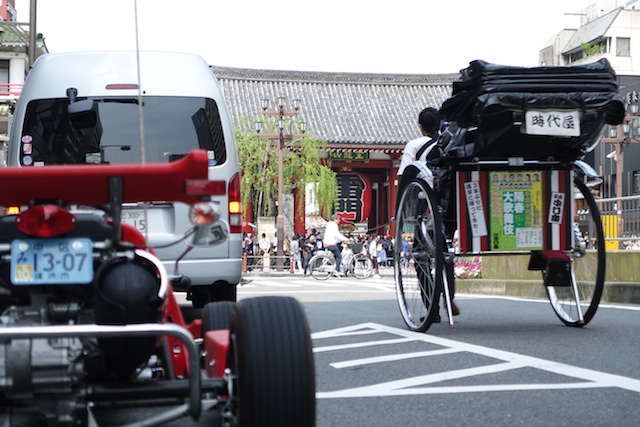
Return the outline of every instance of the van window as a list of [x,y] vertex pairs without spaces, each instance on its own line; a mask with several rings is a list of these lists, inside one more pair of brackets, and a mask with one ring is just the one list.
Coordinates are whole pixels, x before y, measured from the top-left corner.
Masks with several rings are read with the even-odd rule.
[[[27,106],[21,140],[20,163],[25,166],[55,164],[107,164],[142,163],[138,97],[113,97],[108,98],[78,98],[77,101],[92,99],[95,120],[81,120],[81,126],[76,119],[73,124],[67,110],[69,103],[69,98],[33,100]],[[162,163],[179,159],[193,149],[208,149],[210,166],[225,163],[227,156],[222,126],[217,103],[209,98],[173,97],[142,97],[145,144],[145,163]]]

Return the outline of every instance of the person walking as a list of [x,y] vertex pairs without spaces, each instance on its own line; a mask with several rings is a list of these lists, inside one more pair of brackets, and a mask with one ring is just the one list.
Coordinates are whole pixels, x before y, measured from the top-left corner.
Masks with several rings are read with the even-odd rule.
[[306,276],[308,271],[309,261],[316,253],[318,249],[317,245],[316,236],[315,234],[311,234],[305,242],[303,249],[303,275]]
[[246,257],[246,265],[247,271],[252,271],[254,262],[254,243],[251,234],[247,234],[246,238],[245,238],[243,250]]
[[288,269],[290,266],[291,260],[291,240],[289,235],[287,234],[284,239],[283,244],[283,258],[284,256],[283,262],[282,262],[284,266],[289,266]]
[[378,260],[379,267],[387,267],[387,254],[384,245],[384,240],[380,239],[382,240],[378,242],[377,248]]
[[409,252],[411,249],[410,242],[409,244],[408,237],[403,233],[402,232],[401,243],[401,267],[404,268],[408,268],[409,266]]
[[265,233],[261,233],[261,238],[259,242],[259,248],[261,252],[261,254],[268,253],[270,252],[271,248],[271,244],[267,238]]
[[267,238],[266,233],[262,233],[261,238],[258,245],[259,247],[260,254],[262,258],[263,271],[269,271],[270,264],[270,260],[271,244]]
[[347,241],[343,241],[342,244],[342,250],[341,254],[342,258],[341,263],[341,270],[344,275],[348,276],[349,264],[354,256],[354,252]]
[[301,253],[299,243],[299,236],[294,234],[290,244],[290,254],[293,259],[294,270],[297,269],[302,271]]
[[379,272],[378,255],[377,247],[380,240],[380,235],[375,235],[369,244],[368,253],[372,261],[373,265],[373,278],[380,278]]

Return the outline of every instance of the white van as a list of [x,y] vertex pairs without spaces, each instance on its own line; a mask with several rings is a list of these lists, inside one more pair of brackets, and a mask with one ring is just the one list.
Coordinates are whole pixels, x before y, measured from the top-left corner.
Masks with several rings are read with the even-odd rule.
[[[196,308],[210,301],[236,300],[236,285],[240,282],[242,269],[241,252],[242,241],[239,167],[234,135],[218,81],[204,60],[194,54],[159,52],[72,52],[44,55],[38,58],[28,75],[14,112],[7,164],[34,167],[56,164],[143,163],[153,163],[174,161],[194,149],[207,149],[210,161],[209,180],[226,182],[227,195],[211,197],[230,226],[228,242],[214,247],[194,248],[180,263],[180,272],[192,280],[188,296]],[[159,203],[148,206],[139,205],[125,206],[121,220],[135,226],[145,234],[169,273],[173,272],[175,260],[185,249],[178,244],[162,249],[162,245],[176,240],[188,230],[187,206],[179,203]],[[71,125],[68,108],[71,103],[90,99],[99,119],[80,128]]]

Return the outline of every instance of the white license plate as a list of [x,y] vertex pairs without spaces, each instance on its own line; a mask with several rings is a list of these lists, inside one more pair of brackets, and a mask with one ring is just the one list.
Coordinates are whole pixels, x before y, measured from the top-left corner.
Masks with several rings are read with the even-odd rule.
[[525,112],[525,118],[524,133],[532,135],[554,136],[569,137],[580,136],[580,119],[578,110],[529,110]]
[[132,226],[142,232],[145,232],[147,229],[147,222],[148,218],[145,214],[144,210],[132,210],[127,209],[122,211],[121,216],[121,222]]
[[11,274],[13,285],[66,284],[89,284],[93,278],[92,241],[87,238],[53,238],[51,239],[26,239],[14,240],[11,244]]

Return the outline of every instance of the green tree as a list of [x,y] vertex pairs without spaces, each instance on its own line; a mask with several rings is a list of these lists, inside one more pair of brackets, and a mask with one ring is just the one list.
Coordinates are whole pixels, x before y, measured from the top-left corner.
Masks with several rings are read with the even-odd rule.
[[603,45],[599,44],[592,45],[588,43],[582,43],[581,46],[585,52],[586,56],[589,56],[597,54],[602,53],[603,49]]
[[[241,187],[243,208],[246,212],[248,200],[253,201],[254,213],[258,216],[275,216],[277,209],[276,203],[278,196],[278,160],[277,139],[273,139],[257,136],[253,130],[253,122],[262,121],[262,134],[278,134],[274,124],[262,117],[240,119],[234,127],[238,150],[241,174]],[[285,141],[285,149],[283,153],[283,186],[285,195],[298,188],[296,203],[299,214],[304,212],[304,195],[308,184],[313,185],[320,214],[325,218],[329,217],[334,210],[337,197],[337,185],[336,174],[331,170],[329,162],[320,158],[321,151],[326,148],[326,142],[316,138],[311,134],[305,134],[303,137]],[[299,134],[299,122],[293,121],[293,133]]]

